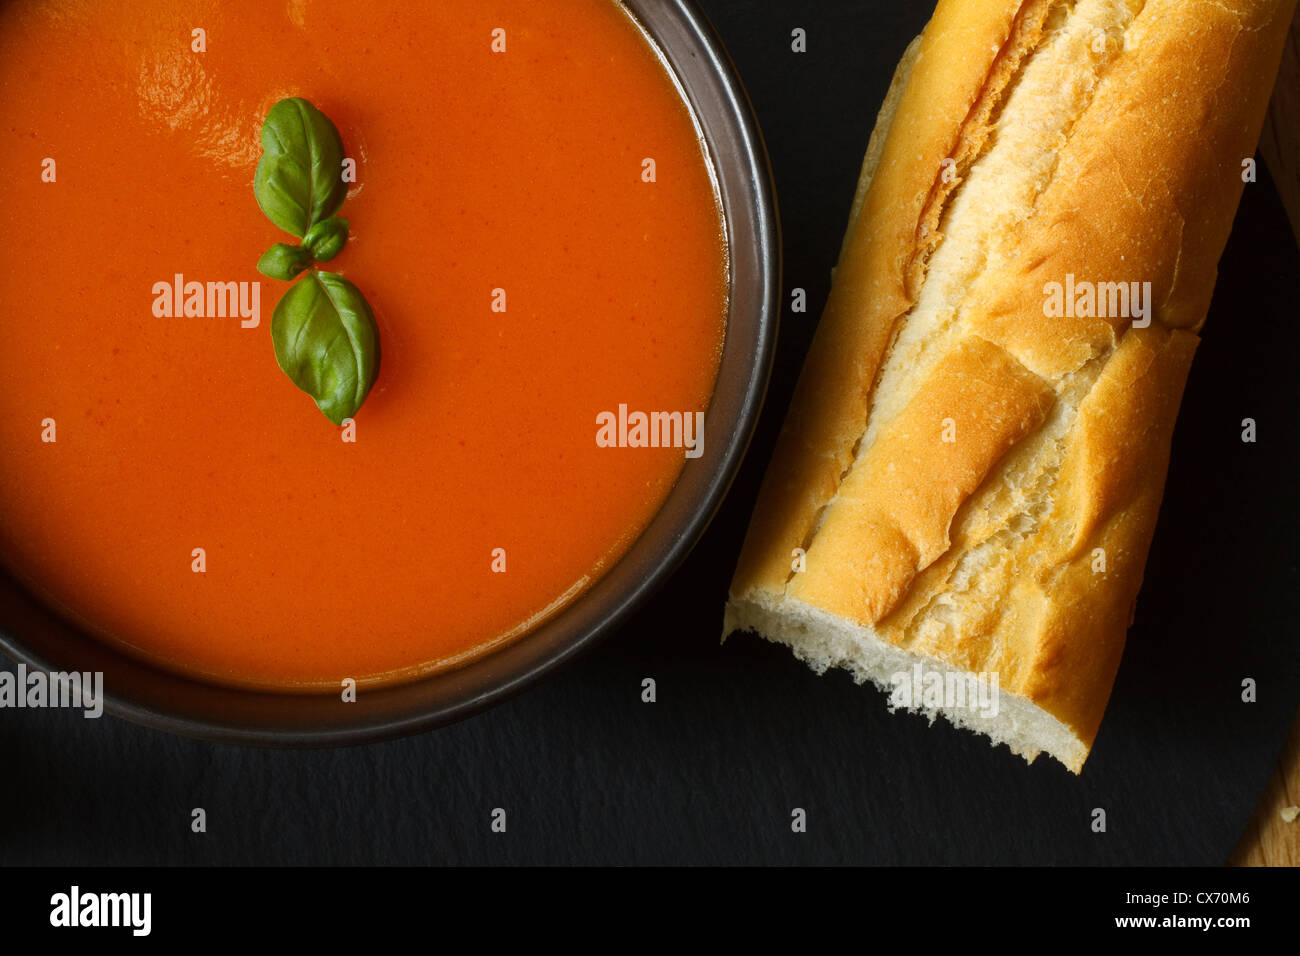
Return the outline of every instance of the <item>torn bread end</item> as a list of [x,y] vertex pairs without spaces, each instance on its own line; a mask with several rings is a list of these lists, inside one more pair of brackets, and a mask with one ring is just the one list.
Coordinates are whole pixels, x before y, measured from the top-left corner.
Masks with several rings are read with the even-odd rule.
[[731,600],[726,607],[722,640],[736,632],[752,632],[765,639],[786,646],[819,675],[833,668],[845,668],[859,684],[869,681],[886,694],[890,712],[900,709],[924,714],[932,722],[941,715],[955,726],[988,736],[994,744],[1003,744],[1030,763],[1045,752],[1077,774],[1088,756],[1089,746],[1060,721],[1028,699],[999,687],[996,673],[990,676],[971,673],[880,640],[871,628],[861,627],[796,600],[764,601],[761,595],[752,600]]

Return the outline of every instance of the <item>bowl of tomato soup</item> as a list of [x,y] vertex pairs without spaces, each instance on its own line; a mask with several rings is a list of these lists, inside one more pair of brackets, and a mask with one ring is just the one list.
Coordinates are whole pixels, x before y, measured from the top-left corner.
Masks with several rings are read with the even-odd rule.
[[[664,581],[702,533],[737,470],[762,400],[778,316],[779,232],[764,149],[742,88],[719,41],[693,4],[679,0],[454,0],[414,6],[401,0],[234,0],[200,8],[177,0],[49,1],[0,6],[0,169],[11,190],[0,216],[0,319],[7,342],[0,366],[0,649],[31,669],[102,674],[107,710],[168,731],[232,742],[327,745],[395,737],[458,719],[518,690],[607,634]],[[333,174],[343,251],[312,245],[313,207],[296,231],[265,197],[264,155],[296,144],[267,118],[286,100],[303,106],[305,185],[313,205]],[[344,413],[304,390],[304,372],[283,356],[317,337],[313,382],[340,392],[339,377],[369,373]],[[258,256],[279,245],[319,256],[303,272],[273,277]],[[316,121],[335,129],[342,151],[320,170]],[[289,299],[314,281],[315,298]]]

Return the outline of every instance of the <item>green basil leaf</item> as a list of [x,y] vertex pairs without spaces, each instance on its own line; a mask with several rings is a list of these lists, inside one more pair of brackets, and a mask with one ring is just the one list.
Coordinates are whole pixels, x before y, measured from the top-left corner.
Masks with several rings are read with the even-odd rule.
[[258,204],[270,220],[283,230],[301,239],[313,225],[330,217],[338,210],[346,196],[346,184],[342,182],[343,145],[337,129],[325,115],[304,99],[291,98],[278,101],[269,112],[261,130],[261,143],[264,151],[255,173],[254,188]]
[[358,288],[340,275],[314,270],[289,289],[279,302],[272,317],[271,332],[278,364],[295,384],[314,398],[321,411],[337,426],[357,412],[377,377],[380,359],[378,329],[371,308]]
[[308,250],[301,247],[284,243],[277,243],[265,252],[257,263],[257,270],[272,279],[291,280],[311,266],[314,257]]
[[328,262],[337,256],[347,242],[349,231],[349,224],[347,219],[337,217],[328,219],[311,227],[303,238],[303,245],[317,262]]

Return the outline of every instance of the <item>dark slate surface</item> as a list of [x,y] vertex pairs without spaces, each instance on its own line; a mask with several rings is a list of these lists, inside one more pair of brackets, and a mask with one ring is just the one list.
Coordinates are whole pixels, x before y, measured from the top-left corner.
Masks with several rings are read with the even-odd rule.
[[[1290,365],[1299,348],[1300,260],[1273,188],[1265,180],[1247,189],[1180,421],[1169,487],[1129,647],[1104,726],[1082,779],[1044,759],[1031,766],[971,735],[885,710],[882,696],[838,674],[817,678],[782,649],[748,637],[718,646],[721,604],[753,496],[828,284],[861,154],[895,60],[929,13],[928,3],[820,0],[814,13],[795,1],[711,0],[705,4],[737,59],[766,132],[782,200],[787,285],[808,289],[810,313],[787,317],[767,410],[743,473],[714,525],[672,583],[628,625],[578,664],[480,717],[418,738],[361,748],[310,752],[261,751],[176,739],[110,718],[91,722],[71,713],[0,711],[0,863],[848,862],[873,863],[1218,863],[1225,859],[1254,809],[1300,696],[1296,549],[1297,383]],[[1260,682],[1259,703],[1241,704],[1238,684],[1247,675]],[[1110,830],[1099,836],[1088,829],[1092,808],[1106,808]],[[208,834],[190,833],[190,810],[201,805],[208,813]],[[808,29],[808,54],[789,53],[789,30]],[[1259,420],[1259,443],[1239,442],[1242,417]],[[507,834],[489,832],[493,807],[509,810]],[[640,680],[658,680],[658,703],[640,703]],[[808,810],[808,833],[790,832],[793,807]]]

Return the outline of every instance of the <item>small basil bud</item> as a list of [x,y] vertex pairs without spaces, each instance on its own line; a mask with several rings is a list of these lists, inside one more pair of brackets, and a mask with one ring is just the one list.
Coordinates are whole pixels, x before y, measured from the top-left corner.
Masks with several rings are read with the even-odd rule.
[[270,278],[290,281],[312,264],[312,255],[304,248],[284,243],[277,243],[263,254],[257,264],[258,271]]
[[349,229],[348,220],[343,218],[331,218],[316,224],[307,233],[303,241],[304,246],[317,262],[328,262],[338,255],[348,239]]

